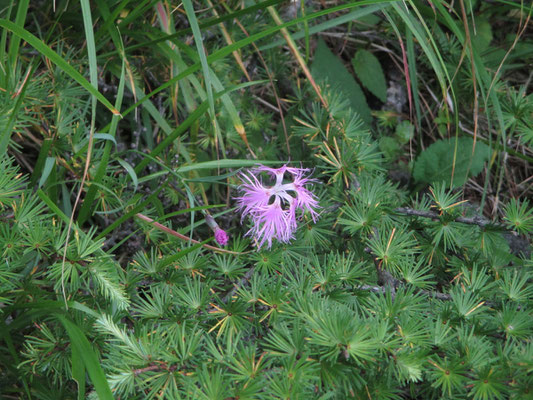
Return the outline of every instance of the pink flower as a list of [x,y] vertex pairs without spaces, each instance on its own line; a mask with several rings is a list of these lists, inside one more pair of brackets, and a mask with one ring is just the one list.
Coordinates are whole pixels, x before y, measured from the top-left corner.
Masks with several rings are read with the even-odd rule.
[[[314,222],[319,218],[316,209],[320,207],[317,198],[306,186],[316,181],[305,177],[304,176],[308,169],[283,166],[276,169],[261,165],[252,169],[246,174],[240,174],[243,182],[240,188],[242,196],[236,198],[238,207],[242,213],[242,219],[248,215],[252,218],[254,225],[246,234],[255,238],[259,249],[266,243],[269,249],[274,238],[283,243],[287,243],[294,238],[294,233],[297,228],[297,220],[305,211],[309,212]],[[268,174],[274,182],[273,186],[264,185],[259,175],[264,172]],[[283,183],[285,177],[290,182]]]

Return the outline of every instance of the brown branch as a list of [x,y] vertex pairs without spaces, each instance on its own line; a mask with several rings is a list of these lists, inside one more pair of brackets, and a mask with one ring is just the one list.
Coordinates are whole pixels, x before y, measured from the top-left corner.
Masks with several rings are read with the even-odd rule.
[[[457,222],[472,225],[476,225],[482,228],[489,226],[501,229],[506,231],[510,231],[503,224],[491,221],[480,215],[478,215],[471,217],[465,217],[461,216],[454,219],[453,222]],[[438,220],[441,216],[437,212],[433,211],[418,210],[406,207],[399,207],[393,210],[395,213],[411,216],[415,216],[427,218],[434,220]],[[343,206],[342,203],[335,203],[326,209],[326,213],[330,213],[335,211]]]
[[227,303],[231,298],[239,289],[239,288],[247,282],[251,277],[254,271],[255,267],[251,267],[241,279],[238,283],[234,283],[234,288],[222,299],[223,303]]
[[[371,256],[374,262],[376,269],[378,280],[378,286],[361,285],[360,289],[365,290],[369,290],[375,293],[385,293],[387,286],[390,290],[392,299],[394,300],[396,294],[396,290],[400,287],[405,285],[403,281],[395,277],[387,270],[383,268],[382,260],[379,260],[369,247],[365,247],[364,251]],[[451,296],[448,294],[423,290],[421,288],[420,292],[440,300],[451,300]],[[378,236],[378,232],[375,227],[372,235]]]
[[452,300],[452,296],[449,294],[437,292],[433,292],[424,290],[421,290],[421,292],[428,295],[429,297],[433,297],[439,300],[448,301]]
[[[375,266],[378,279],[378,285],[383,288],[383,293],[386,287],[390,287],[392,297],[394,300],[396,290],[402,283],[402,281],[396,278],[388,271],[382,267],[382,261],[380,260],[374,255],[369,247],[365,247],[364,251],[369,254],[372,258]],[[378,236],[377,235],[377,231],[378,230],[374,229],[374,235]]]
[[[478,215],[471,217],[465,217],[461,216],[454,219],[453,222],[456,222],[473,225],[476,225],[483,228],[490,226],[507,230],[503,224],[493,222],[480,215]],[[437,220],[441,217],[437,212],[431,211],[427,211],[417,210],[406,207],[400,207],[393,210],[400,214],[408,215],[413,216],[417,216]]]
[[141,374],[145,372],[152,371],[156,371],[161,369],[162,367],[159,365],[152,365],[147,367],[134,370],[133,371],[134,375],[136,376]]
[[165,362],[161,361],[153,361],[150,366],[138,369],[133,370],[132,372],[133,372],[135,376],[139,375],[145,372],[154,371],[163,371],[161,370],[172,372],[176,370],[177,369],[177,365],[173,365],[167,366],[169,365]]
[[[427,296],[435,298],[439,300],[448,301],[452,300],[452,298],[450,294],[435,292],[424,290],[420,290],[420,293],[426,294]],[[386,287],[382,286],[362,285],[356,288],[359,290],[368,291],[373,293],[377,293],[384,294],[386,291]]]

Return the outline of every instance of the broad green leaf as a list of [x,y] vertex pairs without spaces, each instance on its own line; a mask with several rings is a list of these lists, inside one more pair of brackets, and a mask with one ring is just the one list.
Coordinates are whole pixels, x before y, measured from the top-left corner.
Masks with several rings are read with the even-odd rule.
[[475,22],[475,29],[472,27],[470,27],[470,32],[472,36],[472,40],[474,44],[477,48],[478,52],[484,52],[489,46],[493,38],[492,29],[490,23],[486,19],[482,18],[477,18]]
[[331,52],[324,41],[320,40],[316,49],[312,66],[312,73],[316,80],[326,80],[334,90],[338,90],[344,94],[349,101],[351,106],[368,125],[372,120],[371,113],[363,93],[360,87],[338,57]]
[[[474,153],[472,152],[473,146],[473,139],[469,137],[459,137],[456,149],[455,142],[455,138],[450,140],[440,140],[434,143],[419,155],[414,165],[413,174],[416,181],[423,183],[433,183],[444,182],[451,188],[463,185],[470,176],[476,176],[482,171],[484,163],[490,158],[490,148],[486,145],[478,141],[476,144]],[[454,154],[456,150],[456,157],[454,163]],[[453,183],[452,180],[452,171],[453,173]]]
[[399,142],[399,143],[403,145],[409,142],[414,136],[414,127],[408,120],[404,120],[396,126],[395,135]]
[[355,72],[364,87],[377,97],[384,103],[386,100],[387,89],[385,77],[381,66],[378,59],[369,51],[362,49],[357,51],[352,60],[352,64]]
[[379,148],[384,155],[386,159],[391,160],[395,160],[399,155],[401,151],[401,148],[397,140],[392,137],[388,136],[384,136],[379,139]]

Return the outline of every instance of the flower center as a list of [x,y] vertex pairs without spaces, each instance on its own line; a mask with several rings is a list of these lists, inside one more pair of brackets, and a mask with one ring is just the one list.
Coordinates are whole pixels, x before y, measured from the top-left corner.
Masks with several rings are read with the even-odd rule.
[[268,205],[272,205],[277,200],[280,207],[284,210],[289,209],[292,203],[296,197],[296,192],[295,185],[292,183],[283,184],[278,182],[265,192],[270,196],[268,201]]

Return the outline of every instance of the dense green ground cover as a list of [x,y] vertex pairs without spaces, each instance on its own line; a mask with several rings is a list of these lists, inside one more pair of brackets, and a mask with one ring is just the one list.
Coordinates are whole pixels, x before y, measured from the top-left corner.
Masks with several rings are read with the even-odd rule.
[[[533,260],[531,255],[533,143],[533,126],[531,2],[521,1],[434,1],[126,0],[13,0],[0,3],[0,395],[7,399],[525,399],[533,398]],[[302,196],[313,192],[319,206],[301,207],[279,239],[263,242],[261,210],[241,218],[246,179],[257,165],[304,168],[312,181],[288,190]],[[220,228],[230,235],[225,247],[213,239]],[[288,171],[278,186],[302,177]],[[288,216],[292,199],[279,203]],[[268,209],[279,199],[273,195],[263,206]],[[268,174],[255,173],[268,186]]]

